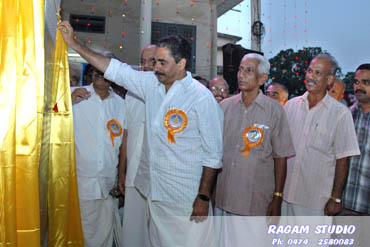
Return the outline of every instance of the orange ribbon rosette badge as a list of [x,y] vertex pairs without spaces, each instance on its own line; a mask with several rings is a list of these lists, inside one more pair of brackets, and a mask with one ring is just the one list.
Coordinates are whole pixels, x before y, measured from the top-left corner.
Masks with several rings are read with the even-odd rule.
[[259,145],[263,142],[264,138],[264,136],[263,131],[259,128],[255,126],[250,126],[243,131],[243,139],[245,143],[245,148],[242,150],[239,151],[242,152],[244,158],[248,156],[249,153],[251,148]]
[[112,119],[107,122],[107,127],[108,131],[110,134],[111,139],[112,143],[113,148],[114,146],[114,138],[120,136],[122,133],[122,127],[120,123],[116,120]]
[[175,141],[174,134],[180,132],[185,129],[185,128],[187,124],[187,117],[185,113],[181,110],[177,109],[173,109],[168,111],[164,118],[164,124],[168,131],[168,142],[171,143],[175,143]]

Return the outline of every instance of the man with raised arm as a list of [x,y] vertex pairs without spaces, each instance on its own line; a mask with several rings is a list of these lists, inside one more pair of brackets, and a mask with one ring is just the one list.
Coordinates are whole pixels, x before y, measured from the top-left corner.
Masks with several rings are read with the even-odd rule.
[[[155,57],[156,63],[154,69],[155,73],[136,71],[129,66],[114,59],[110,59],[100,55],[83,46],[73,39],[73,30],[69,23],[65,21],[58,26],[67,44],[93,65],[103,72],[106,78],[123,86],[145,101],[145,130],[142,156],[134,184],[146,198],[148,216],[149,238],[151,245],[156,246],[212,246],[211,242],[214,238],[212,228],[209,227],[208,220],[204,222],[211,211],[209,199],[217,169],[221,167],[223,122],[223,114],[210,91],[191,78],[191,74],[185,70],[190,64],[191,48],[188,42],[179,36],[169,36],[162,39],[158,42]],[[169,218],[165,216],[187,216]]]

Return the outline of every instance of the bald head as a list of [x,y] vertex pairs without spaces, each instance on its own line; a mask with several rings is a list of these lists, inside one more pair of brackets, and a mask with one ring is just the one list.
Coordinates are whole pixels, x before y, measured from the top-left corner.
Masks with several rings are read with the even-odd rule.
[[154,70],[155,60],[155,56],[156,46],[154,45],[149,45],[142,51],[140,65],[140,69],[144,71],[152,71]]
[[228,84],[224,79],[219,77],[215,77],[214,79],[210,80],[209,84],[209,88],[217,101],[217,102],[221,102],[224,99],[228,97],[229,97],[229,88]]
[[284,85],[277,83],[273,83],[268,86],[265,95],[277,101],[283,106],[284,106],[288,99],[289,94],[287,89]]
[[340,101],[343,99],[345,90],[345,85],[343,81],[338,78],[336,78],[333,84],[333,85],[329,90],[328,94],[337,100]]

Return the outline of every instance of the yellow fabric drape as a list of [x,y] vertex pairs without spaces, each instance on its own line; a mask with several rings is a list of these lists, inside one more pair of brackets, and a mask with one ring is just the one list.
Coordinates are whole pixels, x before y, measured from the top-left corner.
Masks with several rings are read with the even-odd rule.
[[40,150],[43,104],[44,62],[44,49],[43,45],[44,29],[44,0],[7,0],[0,2],[0,46],[1,50],[0,61],[0,192],[0,246],[40,246],[38,175],[38,166]]
[[[40,222],[39,185],[47,184],[48,246],[83,246],[83,239],[77,192],[77,183],[76,179],[72,120],[67,55],[67,49],[63,40],[58,35],[55,52],[52,77],[47,80],[52,87],[47,93],[52,95],[52,105],[44,112],[45,53],[44,44],[44,0],[0,0],[0,127],[0,246],[40,246]],[[47,176],[43,177],[44,181],[39,180],[39,166],[43,116],[50,116],[50,140],[47,170]]]
[[48,211],[49,223],[48,246],[83,246],[83,237],[78,196],[74,144],[72,105],[70,93],[68,55],[67,57],[67,46],[58,29],[57,34],[55,52],[53,66],[51,104],[49,108],[51,112],[50,135],[49,163],[48,170]]

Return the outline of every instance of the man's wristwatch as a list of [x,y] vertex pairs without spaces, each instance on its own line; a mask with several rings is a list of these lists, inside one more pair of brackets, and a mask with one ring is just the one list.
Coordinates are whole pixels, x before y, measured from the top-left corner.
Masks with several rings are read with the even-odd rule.
[[339,198],[337,198],[332,196],[329,198],[337,203],[341,203],[341,199]]
[[211,199],[209,197],[203,194],[198,193],[199,200],[200,199],[203,201],[208,201]]

